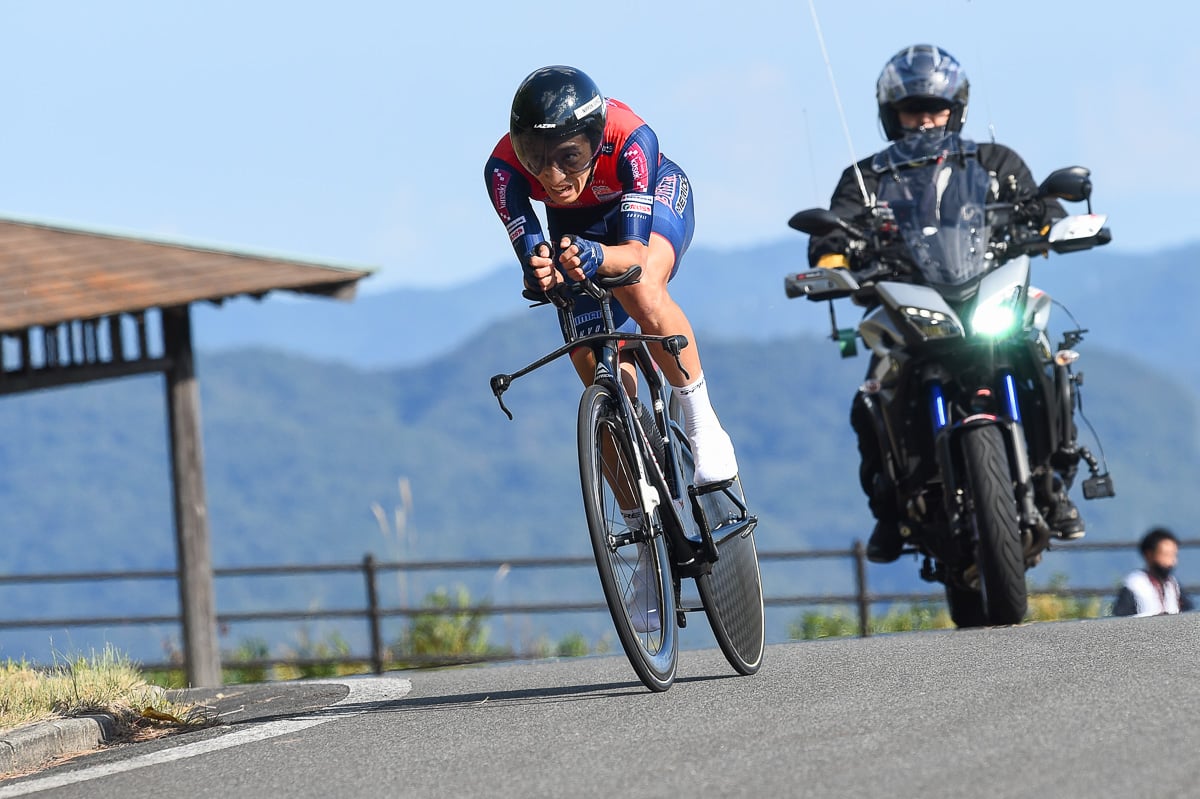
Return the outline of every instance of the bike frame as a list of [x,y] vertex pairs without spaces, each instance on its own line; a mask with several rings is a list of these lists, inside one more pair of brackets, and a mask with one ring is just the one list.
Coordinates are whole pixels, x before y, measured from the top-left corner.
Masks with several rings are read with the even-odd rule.
[[[514,380],[579,349],[588,348],[595,358],[593,381],[607,388],[618,399],[623,423],[630,432],[629,439],[637,451],[626,453],[637,471],[643,511],[658,510],[672,564],[672,571],[677,593],[680,578],[705,573],[718,558],[718,549],[699,502],[702,495],[723,491],[739,510],[743,519],[733,532],[743,533],[757,523],[742,500],[729,490],[734,480],[698,488],[684,484],[678,448],[671,433],[673,423],[668,415],[669,389],[645,344],[657,343],[676,358],[688,342],[685,336],[659,336],[616,331],[611,310],[612,288],[636,281],[637,275],[606,280],[606,286],[589,279],[551,293],[543,299],[529,292],[525,295],[537,305],[556,304],[565,344],[516,372],[492,376],[490,384],[503,412],[512,420],[513,416],[501,398]],[[635,411],[634,401],[621,378],[621,355],[627,352],[649,389],[656,430],[646,431]],[[597,333],[579,336],[572,313],[574,293],[585,293],[596,299],[601,308],[603,329]],[[690,538],[680,509],[686,495],[700,534],[700,542]],[[667,463],[657,465],[648,435],[657,435],[662,443]],[[649,496],[655,488],[659,497],[669,497],[672,501],[664,502]]]

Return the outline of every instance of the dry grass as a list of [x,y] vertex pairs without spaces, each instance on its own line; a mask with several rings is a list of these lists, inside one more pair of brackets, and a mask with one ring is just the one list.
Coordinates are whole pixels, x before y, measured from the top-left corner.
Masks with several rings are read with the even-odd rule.
[[179,729],[211,723],[211,715],[204,706],[181,705],[170,701],[162,688],[149,684],[128,658],[110,649],[90,655],[58,659],[50,668],[34,667],[27,663],[9,660],[0,663],[0,731],[31,722],[97,713],[108,713],[116,719],[119,739],[131,739],[155,736],[165,730]]

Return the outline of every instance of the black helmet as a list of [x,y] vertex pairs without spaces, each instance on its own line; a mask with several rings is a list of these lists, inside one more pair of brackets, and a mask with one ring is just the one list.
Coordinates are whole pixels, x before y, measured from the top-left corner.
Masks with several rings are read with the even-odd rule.
[[[566,174],[577,173],[589,167],[599,153],[606,122],[606,102],[594,82],[580,70],[565,66],[550,66],[536,70],[523,80],[514,97],[510,119],[510,138],[517,157],[525,168],[536,176],[550,161]],[[567,161],[551,152],[556,145],[580,134],[586,135],[591,149],[585,153],[574,153]]]
[[958,61],[947,52],[935,46],[922,44],[912,46],[900,51],[886,63],[877,82],[877,98],[880,118],[886,137],[892,141],[904,136],[897,114],[897,105],[914,100],[919,107],[921,100],[952,109],[947,132],[960,132],[966,118],[969,90],[969,82]]

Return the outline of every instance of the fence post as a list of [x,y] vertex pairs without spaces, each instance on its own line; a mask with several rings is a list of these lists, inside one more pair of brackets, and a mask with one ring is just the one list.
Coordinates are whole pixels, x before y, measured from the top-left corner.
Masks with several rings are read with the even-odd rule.
[[860,629],[860,637],[868,637],[870,633],[870,604],[868,599],[866,569],[866,557],[865,548],[861,540],[855,540],[852,552],[855,563],[856,591]]
[[368,553],[363,559],[363,568],[366,585],[368,606],[367,611],[370,631],[371,649],[371,659],[373,672],[377,675],[383,674],[383,650],[376,576],[376,563],[373,555]]

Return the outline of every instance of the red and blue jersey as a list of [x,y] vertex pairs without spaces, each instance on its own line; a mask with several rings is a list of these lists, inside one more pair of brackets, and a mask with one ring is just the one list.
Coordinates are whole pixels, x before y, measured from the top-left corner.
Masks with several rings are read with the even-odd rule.
[[653,223],[655,193],[660,167],[665,159],[659,153],[657,137],[641,118],[620,101],[608,99],[604,135],[591,178],[578,199],[569,205],[553,203],[536,178],[521,165],[507,134],[497,144],[485,167],[485,177],[493,206],[507,230],[515,252],[519,259],[545,239],[531,201],[545,203],[547,223],[553,240],[568,233],[609,245],[636,240],[648,245]]

